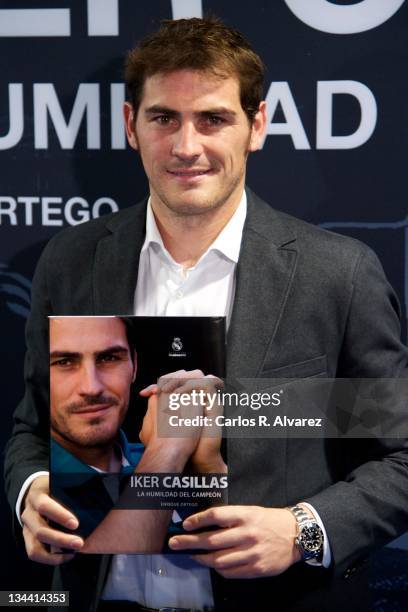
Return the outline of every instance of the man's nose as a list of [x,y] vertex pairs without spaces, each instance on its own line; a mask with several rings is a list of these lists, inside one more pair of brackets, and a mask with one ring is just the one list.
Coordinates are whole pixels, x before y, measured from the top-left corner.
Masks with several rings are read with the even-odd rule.
[[79,385],[78,392],[81,395],[99,395],[103,392],[104,388],[98,369],[94,363],[86,363],[82,365],[80,375]]
[[180,126],[180,128],[174,135],[174,140],[172,154],[184,160],[190,160],[199,157],[203,150],[201,140],[201,135],[196,129],[193,122],[186,122]]

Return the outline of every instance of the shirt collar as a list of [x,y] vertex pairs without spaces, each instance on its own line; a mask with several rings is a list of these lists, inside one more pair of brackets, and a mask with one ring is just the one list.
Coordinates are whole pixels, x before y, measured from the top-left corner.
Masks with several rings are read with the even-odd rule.
[[[52,473],[68,473],[83,474],[89,476],[102,471],[84,463],[59,444],[55,439],[51,437],[51,443]],[[130,465],[134,465],[131,448],[123,431],[120,429],[118,444],[120,448],[122,457],[121,462],[122,468],[126,467]]]
[[[237,264],[239,256],[243,229],[247,212],[247,197],[244,189],[239,205],[236,210],[221,232],[200,259],[200,262],[210,251],[217,251],[233,262]],[[165,247],[161,236],[157,226],[151,205],[151,199],[149,198],[147,207],[146,224],[146,237],[142,248],[142,252],[148,249],[151,244],[156,244],[171,263],[178,266]]]

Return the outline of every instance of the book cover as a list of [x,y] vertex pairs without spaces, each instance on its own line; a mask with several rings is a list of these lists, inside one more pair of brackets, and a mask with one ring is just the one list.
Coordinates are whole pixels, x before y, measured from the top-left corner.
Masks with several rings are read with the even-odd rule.
[[209,410],[213,416],[223,411],[218,399],[225,370],[225,317],[139,317],[101,316],[61,317],[50,317],[50,481],[51,495],[75,514],[79,522],[77,533],[85,539],[84,553],[149,553],[172,552],[168,547],[169,536],[183,531],[182,522],[187,516],[213,505],[227,504],[228,481],[227,468],[221,454],[221,427],[207,427]]

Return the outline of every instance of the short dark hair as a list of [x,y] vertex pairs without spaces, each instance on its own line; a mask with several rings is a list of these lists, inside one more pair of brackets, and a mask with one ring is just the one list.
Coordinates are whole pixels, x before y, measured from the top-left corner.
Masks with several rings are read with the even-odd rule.
[[184,69],[211,72],[217,77],[224,78],[235,75],[239,80],[241,105],[251,123],[263,98],[264,65],[259,56],[240,32],[233,28],[224,24],[218,18],[212,17],[204,19],[196,18],[163,21],[160,29],[143,40],[127,54],[125,65],[125,78],[131,103],[136,116],[142,98],[145,79],[157,73],[168,73]]
[[124,324],[125,328],[126,336],[129,348],[129,350],[132,362],[134,363],[135,359],[136,347],[135,328],[133,319],[130,317],[119,316],[118,319]]

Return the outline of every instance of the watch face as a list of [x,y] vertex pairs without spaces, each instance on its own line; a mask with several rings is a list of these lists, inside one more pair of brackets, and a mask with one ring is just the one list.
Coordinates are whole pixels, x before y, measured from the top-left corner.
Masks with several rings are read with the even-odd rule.
[[304,550],[308,552],[316,552],[320,550],[322,546],[323,542],[323,535],[322,531],[319,526],[315,523],[311,523],[310,525],[306,525],[303,527],[299,536],[299,541]]

